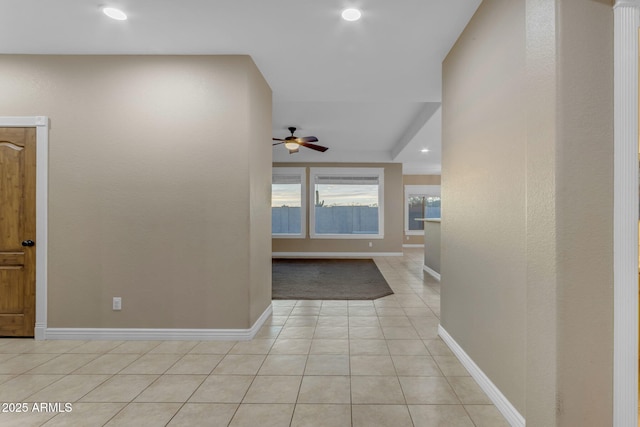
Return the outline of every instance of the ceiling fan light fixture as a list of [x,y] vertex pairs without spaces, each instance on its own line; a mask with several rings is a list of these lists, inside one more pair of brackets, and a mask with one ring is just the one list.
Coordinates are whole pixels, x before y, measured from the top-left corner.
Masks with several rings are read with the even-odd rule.
[[122,21],[127,20],[127,15],[121,10],[116,8],[110,7],[102,7],[102,12],[107,16],[115,20],[119,20]]
[[352,22],[352,21],[356,21],[360,19],[362,14],[361,14],[360,10],[353,8],[350,8],[343,10],[341,15],[344,20]]
[[318,141],[318,137],[312,136],[296,137],[294,134],[296,130],[296,127],[288,127],[288,129],[291,133],[291,136],[289,136],[284,139],[278,138],[272,138],[273,141],[279,141],[272,144],[273,146],[283,144],[288,150],[290,154],[297,153],[300,147],[304,147],[313,150],[323,152],[327,151],[329,147],[326,147],[314,144],[312,143]]

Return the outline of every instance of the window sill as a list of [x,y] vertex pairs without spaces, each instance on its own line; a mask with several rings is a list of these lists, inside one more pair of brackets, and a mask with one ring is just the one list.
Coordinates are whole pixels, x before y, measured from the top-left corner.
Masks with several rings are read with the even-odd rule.
[[384,239],[384,235],[378,234],[318,234],[311,234],[310,237],[312,239],[347,239],[354,240],[375,239]]

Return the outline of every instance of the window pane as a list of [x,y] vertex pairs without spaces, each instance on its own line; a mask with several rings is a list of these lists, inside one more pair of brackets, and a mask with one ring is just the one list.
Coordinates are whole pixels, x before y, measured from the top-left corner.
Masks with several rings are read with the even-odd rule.
[[[302,203],[301,196],[302,185],[300,176],[289,176],[285,179],[281,177],[274,176],[272,187],[272,234],[301,234],[301,205]],[[285,181],[289,183],[276,183]],[[290,183],[292,180],[298,183]]]
[[378,177],[353,177],[317,176],[315,187],[315,234],[379,234],[379,222]]
[[425,217],[424,215],[426,207],[426,197],[422,195],[410,195],[408,202],[409,224],[409,230],[424,230],[424,225],[422,221],[417,221],[416,219]]
[[408,200],[409,230],[424,230],[424,222],[415,220],[418,218],[441,218],[440,207],[440,197],[435,196],[415,195],[409,195]]
[[425,218],[441,218],[441,198],[437,196],[430,196],[426,198],[426,203]]

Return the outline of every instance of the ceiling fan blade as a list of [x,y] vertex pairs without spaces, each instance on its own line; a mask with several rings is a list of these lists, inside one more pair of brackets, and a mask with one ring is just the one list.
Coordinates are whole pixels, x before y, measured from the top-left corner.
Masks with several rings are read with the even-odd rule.
[[279,141],[284,141],[284,139],[274,138],[272,138],[272,140]]
[[279,144],[283,144],[285,142],[283,141],[275,143],[273,143],[272,146],[279,145]]
[[306,137],[300,137],[296,139],[300,142],[310,143],[308,142],[317,142],[318,140],[318,138],[314,136],[308,136]]
[[312,149],[317,151],[324,152],[328,150],[328,147],[321,146],[304,142],[300,142],[299,145]]

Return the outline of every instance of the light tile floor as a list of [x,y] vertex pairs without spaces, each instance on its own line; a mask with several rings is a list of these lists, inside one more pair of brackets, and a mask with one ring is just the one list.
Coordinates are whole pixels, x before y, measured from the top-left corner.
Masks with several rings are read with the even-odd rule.
[[[422,249],[407,249],[403,257],[385,257],[374,260],[396,294],[373,301],[273,301],[274,313],[254,339],[248,342],[210,341],[36,341],[25,339],[0,339],[0,426],[229,426],[236,427],[303,426],[346,427],[458,426],[495,427],[509,425],[437,335],[440,299],[440,284],[422,272]],[[40,403],[72,403],[72,412],[34,411],[33,404]],[[26,412],[16,412],[18,403],[26,403]]]

